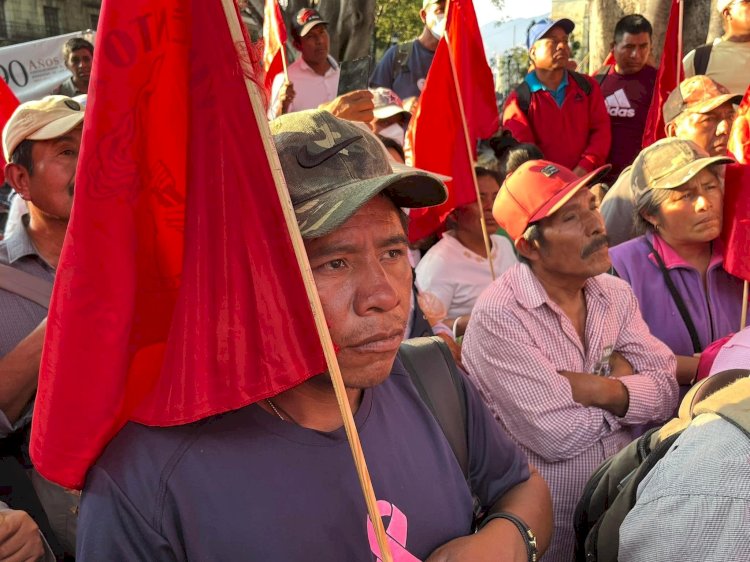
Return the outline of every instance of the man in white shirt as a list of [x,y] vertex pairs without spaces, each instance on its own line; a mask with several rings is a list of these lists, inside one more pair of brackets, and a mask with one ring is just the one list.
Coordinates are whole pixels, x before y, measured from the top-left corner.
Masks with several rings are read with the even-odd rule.
[[699,74],[704,74],[726,87],[733,94],[743,95],[750,84],[750,0],[717,0],[716,5],[722,17],[724,33],[722,37],[717,39],[711,44],[701,46],[688,53],[683,60],[683,64],[686,78]]
[[328,24],[315,9],[303,8],[296,15],[292,23],[292,34],[294,47],[300,51],[300,57],[287,68],[288,82],[282,72],[275,77],[272,85],[269,118],[273,119],[283,114],[310,109],[325,109],[342,119],[367,122],[372,120],[374,107],[372,95],[368,90],[357,90],[337,97],[340,72],[340,66],[329,53],[330,39],[327,28]]

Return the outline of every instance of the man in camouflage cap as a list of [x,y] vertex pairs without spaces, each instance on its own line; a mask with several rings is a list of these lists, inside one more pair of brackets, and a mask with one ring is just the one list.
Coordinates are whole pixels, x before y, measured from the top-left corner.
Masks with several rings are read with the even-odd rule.
[[[447,440],[396,355],[405,330],[412,284],[403,216],[398,208],[440,204],[447,197],[441,181],[421,171],[393,172],[382,145],[370,132],[321,110],[287,114],[270,125],[317,287],[363,447],[394,560],[446,560],[461,556],[466,560],[526,559],[526,540],[509,517],[525,521],[537,535],[540,553],[548,543],[552,519],[547,487],[513,443],[499,429],[471,384],[466,383],[470,485],[484,507],[505,514],[492,520],[478,534],[472,534],[472,494]],[[106,479],[92,471],[83,497],[78,560],[240,559],[287,562],[319,560],[382,560],[351,462],[351,455],[330,378],[325,372],[272,398],[192,425],[155,431],[131,425],[108,446],[108,457],[126,455],[129,462],[108,466]],[[129,477],[116,468],[122,465],[150,467]],[[167,500],[154,512],[151,507],[157,488]],[[140,444],[136,451],[124,449],[135,431]],[[288,318],[290,339],[295,336],[294,316]]]
[[[667,137],[674,137],[694,142],[711,156],[727,156],[727,146],[732,125],[736,116],[735,104],[739,104],[743,96],[731,94],[725,87],[706,76],[700,75],[685,79],[669,96],[663,107],[663,113]],[[603,198],[601,208],[611,245],[615,246],[636,236],[633,220],[634,199],[631,190],[631,167],[627,167],[622,173],[616,182]]]

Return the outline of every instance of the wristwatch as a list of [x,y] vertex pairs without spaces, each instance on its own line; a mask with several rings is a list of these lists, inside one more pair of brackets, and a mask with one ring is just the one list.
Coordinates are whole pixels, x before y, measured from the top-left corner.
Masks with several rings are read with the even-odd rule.
[[506,512],[496,512],[488,515],[479,526],[479,531],[490,521],[494,519],[505,519],[511,522],[517,527],[523,538],[526,544],[528,558],[528,562],[537,562],[538,558],[538,549],[536,536],[527,524],[522,520],[513,514]]

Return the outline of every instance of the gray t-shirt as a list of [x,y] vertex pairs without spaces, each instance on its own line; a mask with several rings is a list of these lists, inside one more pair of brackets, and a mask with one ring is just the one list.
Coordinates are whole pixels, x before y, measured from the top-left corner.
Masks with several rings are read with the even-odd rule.
[[[81,502],[77,557],[80,562],[107,560],[253,560],[268,562],[374,560],[374,535],[368,538],[368,518],[344,431],[318,432],[280,420],[255,404],[193,424],[169,428],[146,427],[131,422],[118,434],[89,473]],[[402,550],[402,560],[424,559],[440,545],[471,532],[472,496],[454,455],[435,419],[422,401],[398,360],[388,380],[365,392],[355,418],[381,514],[393,548]],[[471,487],[486,507],[529,476],[526,458],[501,430],[471,384],[466,381]]]
[[630,183],[630,179],[632,166],[627,166],[604,197],[600,206],[600,212],[604,217],[610,248],[634,238],[639,235],[635,232],[633,217],[635,205]]

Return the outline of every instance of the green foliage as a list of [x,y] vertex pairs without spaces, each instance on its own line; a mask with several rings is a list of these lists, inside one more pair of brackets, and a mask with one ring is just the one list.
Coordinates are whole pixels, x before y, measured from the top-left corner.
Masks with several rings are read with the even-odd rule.
[[409,41],[415,38],[422,32],[424,26],[419,14],[422,4],[422,0],[377,0],[375,14],[375,23],[374,46],[377,59],[381,58],[386,49],[391,45],[394,38],[399,42]]

